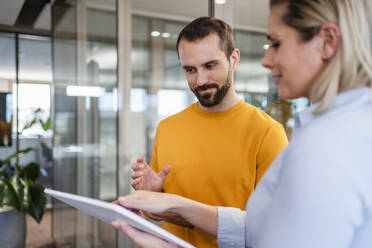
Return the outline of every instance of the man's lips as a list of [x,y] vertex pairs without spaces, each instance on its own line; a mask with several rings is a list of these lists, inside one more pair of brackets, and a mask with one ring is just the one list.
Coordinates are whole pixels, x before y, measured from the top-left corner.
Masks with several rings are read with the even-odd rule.
[[202,90],[198,90],[199,94],[211,94],[212,93],[217,89],[213,87],[214,88],[210,88]]

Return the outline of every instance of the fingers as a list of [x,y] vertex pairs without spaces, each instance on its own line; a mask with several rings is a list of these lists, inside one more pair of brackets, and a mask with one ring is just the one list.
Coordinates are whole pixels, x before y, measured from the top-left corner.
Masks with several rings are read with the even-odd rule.
[[120,230],[128,236],[133,242],[136,246],[146,248],[168,248],[177,247],[177,246],[152,235],[148,233],[143,232],[125,223],[117,221],[113,221],[112,224],[114,227]]
[[130,194],[131,195],[122,196],[118,198],[118,201],[120,205],[130,209],[132,209],[142,210],[144,204],[146,206],[147,203],[149,198],[143,193],[146,191],[143,191],[139,190],[141,191],[136,191]]
[[145,213],[153,220],[158,221],[162,221],[164,220],[163,216],[159,214],[155,214],[147,212]]
[[137,170],[145,168],[145,167],[149,165],[145,162],[145,161],[143,156],[142,156],[138,157],[138,158],[134,164],[133,162],[131,166],[133,170]]
[[164,166],[160,172],[158,174],[162,179],[163,180],[164,180],[166,176],[167,176],[170,171],[170,167],[171,166],[168,165]]
[[131,176],[132,179],[137,179],[135,178],[142,177],[144,175],[144,171],[142,170],[138,171],[133,171],[130,176]]
[[123,222],[121,222],[116,220],[112,222],[112,225],[116,228],[120,230],[128,236],[131,240],[137,244],[138,242],[137,238],[138,236],[143,234],[144,233],[140,231]]
[[145,169],[145,164],[143,163],[132,163],[131,167],[134,171],[143,169],[144,167]]
[[140,190],[141,188],[142,178],[138,178],[134,179],[131,183],[131,186],[136,190]]
[[144,163],[144,158],[141,154],[137,159],[137,163]]

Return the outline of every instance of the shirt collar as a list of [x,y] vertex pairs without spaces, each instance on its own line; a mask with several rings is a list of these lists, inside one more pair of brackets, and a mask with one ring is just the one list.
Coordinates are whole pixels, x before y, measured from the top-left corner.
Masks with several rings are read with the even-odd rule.
[[[324,114],[326,114],[342,107],[351,108],[361,105],[368,102],[372,104],[372,88],[366,87],[360,87],[354,89],[348,90],[337,95],[333,104]],[[318,103],[312,105],[303,111],[299,113],[295,114],[295,130],[305,125],[310,122],[318,116],[313,114],[313,111],[318,107]]]

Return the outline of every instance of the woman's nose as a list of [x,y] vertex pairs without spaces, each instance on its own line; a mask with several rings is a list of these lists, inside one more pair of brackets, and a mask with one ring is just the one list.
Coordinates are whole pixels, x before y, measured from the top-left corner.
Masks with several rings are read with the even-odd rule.
[[272,69],[273,67],[273,61],[271,49],[269,48],[266,52],[261,62],[261,65],[266,68],[268,69]]

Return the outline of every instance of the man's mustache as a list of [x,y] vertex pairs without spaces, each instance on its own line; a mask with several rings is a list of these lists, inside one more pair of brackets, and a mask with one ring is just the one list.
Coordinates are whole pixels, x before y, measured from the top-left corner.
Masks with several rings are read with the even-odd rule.
[[212,88],[213,88],[219,89],[219,86],[217,84],[213,83],[211,84],[206,84],[201,86],[197,86],[195,89],[195,91],[199,91],[197,92],[205,90]]

